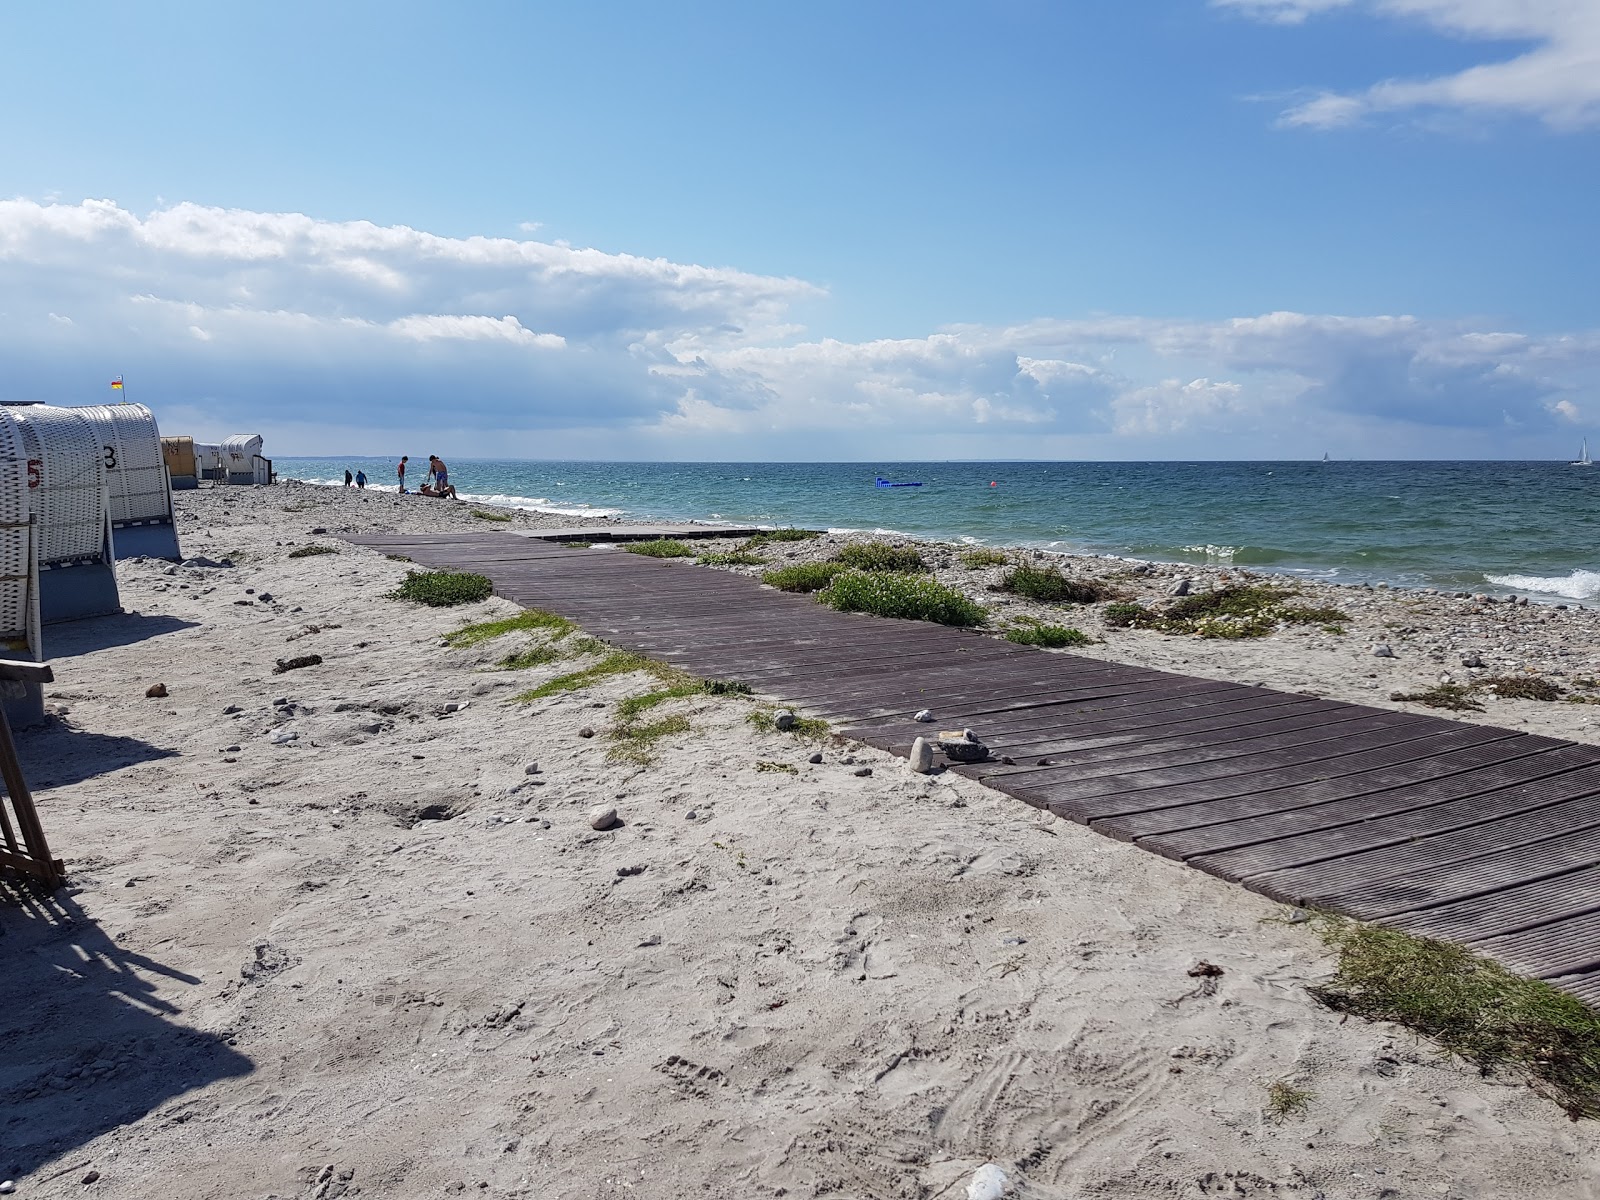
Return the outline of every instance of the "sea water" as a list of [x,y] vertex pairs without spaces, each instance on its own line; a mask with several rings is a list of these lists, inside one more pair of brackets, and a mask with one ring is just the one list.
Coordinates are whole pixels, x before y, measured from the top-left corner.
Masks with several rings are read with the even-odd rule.
[[[730,522],[876,532],[1172,562],[1230,565],[1339,582],[1368,582],[1529,595],[1554,602],[1600,600],[1600,468],[1547,462],[1272,462],[610,463],[454,459],[449,474],[463,499],[564,515]],[[394,488],[394,458],[277,458],[278,476],[326,484],[341,484],[345,468],[366,470],[370,487]],[[409,463],[411,487],[426,480],[426,460]],[[921,487],[877,488],[878,477]]]

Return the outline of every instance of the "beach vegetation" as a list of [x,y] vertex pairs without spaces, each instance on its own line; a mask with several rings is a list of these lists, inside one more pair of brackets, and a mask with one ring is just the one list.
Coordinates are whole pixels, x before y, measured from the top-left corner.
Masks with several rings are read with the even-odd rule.
[[715,566],[744,566],[765,565],[768,560],[760,556],[740,550],[702,555],[696,560],[700,565]]
[[576,549],[588,549],[592,547],[594,543],[589,541],[564,541],[557,543],[561,548]]
[[687,715],[672,714],[648,723],[624,722],[612,728],[608,735],[612,744],[606,757],[614,761],[630,762],[638,766],[647,766],[653,761],[655,745],[661,738],[687,732],[692,728]]
[[1041,568],[1026,564],[1018,564],[1002,579],[1000,586],[1002,590],[1040,602],[1055,603],[1088,604],[1112,598],[1114,594],[1112,589],[1098,580],[1068,578],[1055,566]]
[[1313,1093],[1309,1090],[1295,1086],[1287,1080],[1278,1080],[1268,1084],[1265,1111],[1269,1119],[1281,1124],[1292,1116],[1303,1116],[1308,1109]]
[[1094,639],[1087,634],[1074,628],[1042,623],[1035,619],[1019,618],[1017,623],[1006,630],[1004,634],[1005,639],[1016,644],[1031,645],[1047,648],[1059,648],[1092,644]]
[[1482,678],[1476,681],[1476,686],[1490,690],[1500,698],[1532,700],[1548,702],[1558,700],[1565,694],[1565,690],[1550,680],[1534,676],[1498,676]]
[[739,550],[750,551],[774,544],[812,540],[821,536],[819,532],[810,530],[790,528],[781,528],[755,534],[740,545]]
[[538,609],[526,609],[509,618],[467,625],[442,635],[446,644],[454,648],[467,647],[516,632],[545,633],[554,640],[564,637],[576,628],[573,622],[554,613]]
[[317,544],[311,544],[297,549],[290,552],[286,557],[294,559],[339,553],[335,547]]
[[475,510],[471,510],[471,515],[478,519],[494,522],[508,522],[512,520],[511,514],[496,513],[484,510]]
[[727,680],[707,679],[701,681],[701,690],[711,696],[729,696],[733,695],[748,696],[752,694],[752,688],[750,684],[735,680]]
[[410,557],[402,554],[391,553],[384,556],[387,560],[408,563],[413,561]]
[[802,593],[814,592],[826,588],[843,568],[840,564],[831,562],[797,564],[765,572],[760,578],[763,583],[783,591]]
[[1285,624],[1318,624],[1329,632],[1343,633],[1343,627],[1333,623],[1350,620],[1346,614],[1334,608],[1286,605],[1284,601],[1297,594],[1294,589],[1262,584],[1235,584],[1177,599],[1158,611],[1132,603],[1108,604],[1101,614],[1108,626],[1151,629],[1171,634],[1186,634],[1207,638],[1235,640],[1268,636]]
[[830,727],[827,721],[819,718],[811,718],[796,715],[795,723],[787,730],[778,730],[776,724],[776,711],[769,707],[764,707],[749,713],[746,718],[747,722],[761,733],[788,732],[800,739],[820,739],[829,735]]
[[1142,604],[1130,602],[1115,602],[1105,606],[1101,611],[1102,619],[1106,626],[1112,628],[1151,628],[1159,619],[1155,612]]
[[442,571],[408,571],[405,578],[395,592],[391,593],[391,598],[413,602],[433,607],[447,607],[478,602],[489,598],[493,593],[493,583],[487,576],[468,572]]
[[1324,943],[1337,954],[1336,975],[1310,990],[1315,998],[1333,1010],[1377,1021],[1397,1023],[1430,1037],[1448,1053],[1475,1065],[1485,1074],[1510,1069],[1556,1103],[1573,1119],[1600,1117],[1600,1013],[1544,980],[1523,977],[1461,946],[1323,913],[1316,918],[1316,928]]
[[1444,683],[1428,689],[1409,693],[1395,692],[1390,695],[1390,701],[1418,703],[1433,708],[1457,711],[1485,711],[1483,706],[1474,699],[1471,688],[1457,683]]
[[836,576],[827,588],[816,593],[819,601],[841,612],[862,612],[886,618],[918,620],[959,627],[981,626],[987,622],[987,610],[960,592],[927,578],[893,572],[848,570]]
[[985,547],[976,547],[962,551],[958,557],[963,566],[970,570],[977,570],[989,567],[1006,565],[1008,558],[1003,551]]
[[668,669],[634,652],[612,650],[594,665],[556,677],[540,685],[520,693],[513,698],[516,702],[527,703],[562,692],[579,690],[612,676],[648,670],[657,671]]
[[754,764],[758,773],[783,773],[791,775],[798,775],[798,768],[791,764],[764,760],[759,760]]
[[562,657],[561,651],[553,644],[545,643],[508,654],[499,660],[497,665],[499,669],[511,671],[524,670],[550,663]]
[[919,552],[913,547],[897,547],[881,542],[854,542],[844,546],[833,556],[832,561],[848,569],[873,572],[918,572],[926,570],[926,565]]
[[657,558],[672,558],[693,557],[696,551],[680,539],[659,538],[625,544],[621,547],[628,553]]

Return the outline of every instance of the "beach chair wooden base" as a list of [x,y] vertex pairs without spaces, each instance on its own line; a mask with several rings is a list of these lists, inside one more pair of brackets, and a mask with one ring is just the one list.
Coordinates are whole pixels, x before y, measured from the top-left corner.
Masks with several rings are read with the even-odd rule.
[[[31,877],[52,891],[65,882],[66,874],[63,862],[53,857],[20,766],[5,709],[0,708],[0,774],[7,796],[7,803],[0,806],[0,866]],[[53,673],[48,664],[0,660],[0,680],[39,684],[53,680]]]

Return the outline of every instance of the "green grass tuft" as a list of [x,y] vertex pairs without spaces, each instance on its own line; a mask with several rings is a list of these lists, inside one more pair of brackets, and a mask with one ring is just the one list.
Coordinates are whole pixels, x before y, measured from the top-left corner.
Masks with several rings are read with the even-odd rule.
[[687,543],[677,539],[658,538],[630,543],[621,546],[626,552],[639,555],[658,558],[677,558],[694,556],[695,552]]
[[314,556],[334,554],[339,553],[335,547],[313,544],[299,548],[290,552],[287,557],[292,559],[305,558]]
[[611,676],[646,670],[658,670],[660,665],[634,652],[613,651],[593,666],[559,676],[513,697],[516,702],[527,703],[562,692],[582,689]]
[[980,626],[987,622],[987,612],[983,607],[957,591],[926,578],[889,572],[851,570],[836,576],[828,588],[817,593],[818,600],[842,612],[866,612],[880,617],[919,620],[960,627]]
[[608,758],[644,766],[653,761],[655,744],[661,738],[690,731],[691,725],[688,717],[682,714],[673,714],[647,724],[627,722],[615,726],[609,733],[612,744],[608,752]]
[[560,651],[554,645],[544,644],[513,653],[502,658],[497,664],[500,669],[511,671],[528,669],[555,661],[561,657]]
[[592,547],[594,543],[589,541],[566,541],[557,543],[561,548],[578,549],[587,549]]
[[761,577],[762,582],[783,591],[802,593],[814,592],[826,587],[843,568],[836,562],[798,564],[765,572]]
[[959,556],[962,565],[971,571],[988,567],[1005,565],[1009,559],[1004,552],[994,549],[978,547],[963,551]]
[[1097,602],[1111,597],[1114,593],[1108,586],[1096,580],[1070,579],[1054,566],[1041,568],[1022,563],[1007,573],[1000,585],[1003,590],[1040,602],[1084,604]]
[[765,565],[768,560],[760,556],[742,551],[732,551],[702,555],[697,560],[698,564],[712,566],[742,566]]
[[1018,644],[1039,646],[1046,648],[1059,648],[1092,644],[1095,639],[1075,628],[1033,622],[1020,622],[1005,631],[1005,639]]
[[554,639],[562,638],[575,629],[574,623],[553,613],[537,609],[527,609],[510,618],[468,625],[443,635],[446,644],[455,648],[467,647],[515,632],[546,632]]
[[819,718],[810,718],[797,716],[795,724],[789,730],[780,731],[775,727],[775,710],[764,708],[750,713],[745,720],[762,733],[787,732],[801,739],[820,739],[829,735],[830,727],[827,721]]
[[434,607],[446,607],[477,602],[489,598],[493,593],[493,583],[488,577],[473,573],[442,571],[419,572],[409,571],[398,589],[390,594],[392,598],[414,602]]
[[471,515],[476,518],[483,520],[494,522],[508,522],[512,520],[511,515],[491,512],[483,510],[471,510]]
[[783,528],[756,534],[747,539],[738,549],[745,551],[750,551],[774,544],[811,540],[821,536],[819,532],[803,529]]
[[1332,1009],[1377,1021],[1395,1022],[1429,1036],[1449,1052],[1488,1072],[1505,1067],[1525,1075],[1534,1087],[1558,1103],[1572,1119],[1600,1117],[1600,1014],[1543,980],[1525,978],[1460,946],[1332,916],[1321,916],[1316,923],[1321,938],[1338,956],[1337,975],[1311,992]]
[[1285,1080],[1278,1080],[1268,1085],[1265,1109],[1266,1115],[1277,1123],[1282,1123],[1292,1116],[1303,1116],[1308,1109],[1313,1094],[1310,1090],[1297,1087]]
[[384,556],[388,560],[399,562],[412,562],[413,560],[408,556],[401,554],[391,553]]
[[793,775],[798,775],[798,768],[791,764],[764,760],[759,760],[754,764],[758,773],[783,773]]
[[919,572],[925,570],[926,566],[919,552],[913,547],[895,547],[882,542],[859,542],[847,544],[833,557],[833,561],[849,569],[876,572]]

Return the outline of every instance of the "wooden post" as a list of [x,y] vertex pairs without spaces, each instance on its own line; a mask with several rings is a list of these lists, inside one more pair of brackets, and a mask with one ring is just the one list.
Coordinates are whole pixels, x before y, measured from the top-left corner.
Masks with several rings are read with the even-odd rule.
[[[8,720],[0,706],[0,771],[16,820],[16,832],[0,806],[0,820],[7,845],[0,853],[0,866],[9,866],[38,879],[53,890],[65,881],[64,864],[52,856],[30,792],[21,769]],[[53,672],[48,664],[0,659],[0,681],[41,683],[53,681]],[[21,847],[17,844],[16,833],[21,837]]]

